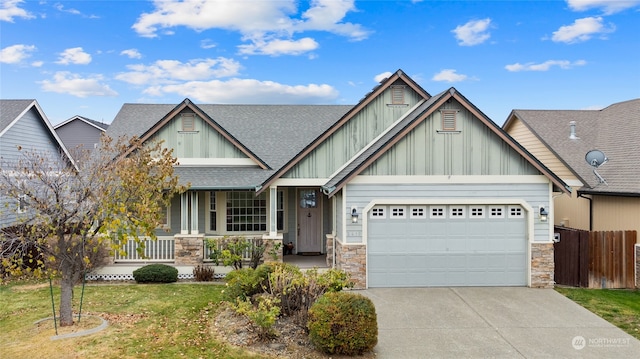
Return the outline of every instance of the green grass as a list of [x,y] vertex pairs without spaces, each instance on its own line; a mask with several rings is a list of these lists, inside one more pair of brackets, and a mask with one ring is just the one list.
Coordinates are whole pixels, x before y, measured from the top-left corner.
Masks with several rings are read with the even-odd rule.
[[[228,346],[217,340],[211,328],[215,311],[219,308],[223,286],[208,284],[91,285],[85,288],[82,313],[102,316],[109,321],[109,328],[89,336],[58,340],[49,339],[55,333],[52,320],[48,332],[37,331],[34,321],[52,316],[51,299],[48,283],[28,284],[12,284],[0,286],[0,347],[7,358],[32,358],[36,357],[61,358],[261,358]],[[74,311],[78,311],[81,289],[78,285],[74,294]],[[59,289],[54,287],[54,297],[58,309]]]
[[596,289],[566,288],[556,288],[557,291],[570,299],[603,318],[636,338],[640,339],[640,290],[618,290]]

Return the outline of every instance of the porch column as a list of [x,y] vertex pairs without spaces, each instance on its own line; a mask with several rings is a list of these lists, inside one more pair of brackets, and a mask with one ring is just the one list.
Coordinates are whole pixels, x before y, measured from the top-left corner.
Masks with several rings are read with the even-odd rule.
[[198,192],[192,191],[194,192],[190,192],[191,194],[190,208],[191,216],[191,220],[190,233],[193,234],[198,234],[198,218],[199,214],[198,209]]
[[268,229],[270,237],[275,237],[277,234],[277,186],[270,186],[269,189],[269,220]]
[[180,233],[183,234],[189,234],[189,221],[188,223],[189,209],[188,205],[189,203],[189,196],[188,192],[180,193],[181,205],[180,209],[181,213],[181,229]]

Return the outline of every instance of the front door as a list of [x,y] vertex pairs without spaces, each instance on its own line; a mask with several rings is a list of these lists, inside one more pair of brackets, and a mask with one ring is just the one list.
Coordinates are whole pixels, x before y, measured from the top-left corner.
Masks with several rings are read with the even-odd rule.
[[298,189],[298,206],[297,217],[298,221],[297,234],[297,253],[320,253],[322,250],[321,211],[320,200],[321,200],[319,191],[315,189]]

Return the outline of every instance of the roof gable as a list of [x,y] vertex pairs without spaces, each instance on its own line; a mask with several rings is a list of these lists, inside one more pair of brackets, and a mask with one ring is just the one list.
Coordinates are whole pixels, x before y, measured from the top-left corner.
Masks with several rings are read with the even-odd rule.
[[450,100],[455,100],[493,134],[505,143],[528,163],[541,173],[548,177],[555,185],[565,192],[569,192],[568,186],[515,141],[505,132],[479,110],[454,88],[450,89],[431,98],[415,109],[411,114],[395,124],[393,129],[379,138],[364,151],[352,159],[350,163],[337,173],[323,186],[326,193],[330,195],[334,194],[353,178],[361,173],[384,155],[392,148],[428,118],[441,108]]
[[[398,70],[392,75],[384,80],[361,100],[358,104],[351,109],[311,142],[301,151],[287,163],[285,164],[268,179],[263,184],[261,189],[259,189],[259,193],[266,189],[269,185],[306,159],[311,154],[335,134],[352,121],[362,112],[375,101],[385,94],[392,86],[402,85],[408,87],[415,93],[418,98],[427,99],[432,96],[400,70]],[[370,141],[355,146],[354,151],[358,151]],[[382,132],[383,129],[379,129],[377,133]],[[360,126],[361,128],[366,126]]]
[[[502,128],[509,129],[517,119],[522,121],[539,140],[565,164],[586,185],[579,191],[591,193],[603,193],[640,196],[640,176],[638,172],[640,165],[637,142],[640,135],[640,98],[613,104],[601,110],[513,110]],[[607,184],[600,183],[592,168],[584,159],[587,152],[594,149],[602,150],[610,160],[596,170],[606,180]],[[569,139],[571,121],[575,121],[577,139]]]
[[56,130],[70,123],[77,121],[84,123],[102,132],[104,132],[108,129],[109,125],[101,122],[77,115],[76,115],[63,122],[60,123],[54,126],[55,131]]

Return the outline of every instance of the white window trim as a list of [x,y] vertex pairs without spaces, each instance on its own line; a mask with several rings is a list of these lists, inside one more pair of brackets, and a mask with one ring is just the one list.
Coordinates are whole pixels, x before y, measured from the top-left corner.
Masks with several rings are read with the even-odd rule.
[[[389,218],[392,219],[405,219],[407,216],[407,211],[405,206],[391,206],[389,210]],[[401,213],[401,215],[396,215],[394,214],[394,210]]]
[[[426,219],[427,217],[427,206],[412,206],[411,205],[409,214],[411,219]],[[418,212],[418,214],[414,213],[414,210],[423,210],[422,211],[421,215],[419,211]]]
[[[446,219],[447,217],[447,215],[446,206],[430,206],[429,209],[429,218],[432,219]],[[442,214],[443,215],[434,215],[433,209],[440,210],[442,211],[438,212]]]
[[159,227],[157,228],[164,230],[170,230],[171,228],[171,205],[170,203],[167,207],[166,205],[166,216],[164,217],[165,221],[165,223],[160,223]]
[[[466,206],[451,205],[450,207],[449,205],[449,218],[452,219],[463,219],[467,218],[466,211]],[[458,210],[459,209],[461,209],[461,215],[456,214],[455,216],[454,214],[454,210]],[[457,211],[455,212],[458,213]]]
[[[387,217],[387,208],[383,206],[376,206],[371,209],[369,216],[372,219],[386,219]],[[379,211],[381,211],[382,214],[380,215],[376,215],[376,210]]]

